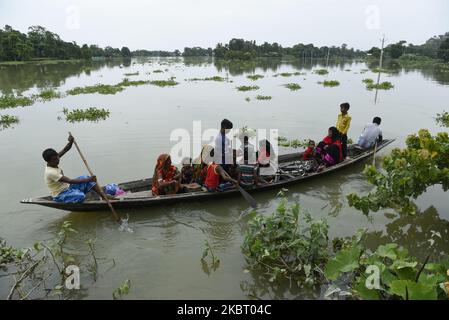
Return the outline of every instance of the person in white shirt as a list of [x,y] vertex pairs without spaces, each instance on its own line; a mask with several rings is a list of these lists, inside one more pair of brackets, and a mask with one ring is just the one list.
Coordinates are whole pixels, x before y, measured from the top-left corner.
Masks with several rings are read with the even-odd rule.
[[215,139],[214,151],[215,155],[215,163],[220,164],[227,172],[232,164],[233,166],[233,151],[230,139],[226,136],[233,127],[232,122],[227,119],[223,119],[221,123],[221,128],[219,133]]
[[374,117],[373,121],[372,123],[368,123],[363,130],[359,138],[358,143],[359,146],[364,149],[368,149],[374,147],[374,146],[376,142],[380,143],[382,140],[382,132],[379,126],[380,126],[381,122],[381,118],[379,117]]

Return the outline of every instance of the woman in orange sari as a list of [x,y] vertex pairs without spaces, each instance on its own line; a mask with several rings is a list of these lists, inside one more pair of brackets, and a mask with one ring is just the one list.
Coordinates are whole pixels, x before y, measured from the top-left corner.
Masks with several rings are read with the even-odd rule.
[[175,194],[181,189],[180,180],[181,175],[179,173],[177,168],[172,165],[170,155],[166,154],[162,154],[157,158],[157,163],[155,167],[154,172],[152,183],[152,191],[154,195],[158,195]]

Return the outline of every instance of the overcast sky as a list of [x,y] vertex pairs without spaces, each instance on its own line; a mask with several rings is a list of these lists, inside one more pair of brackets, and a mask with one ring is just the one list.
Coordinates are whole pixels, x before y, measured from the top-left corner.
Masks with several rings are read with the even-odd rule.
[[404,40],[417,44],[421,44],[430,37],[449,31],[449,0],[443,0],[253,0],[81,0],[0,0],[0,26],[7,24],[25,33],[30,25],[41,25],[58,34],[66,41],[75,41],[79,44],[97,44],[103,47],[109,45],[116,47],[128,46],[131,50],[142,49],[182,50],[186,46],[214,47],[217,42],[225,42],[234,37],[263,42],[277,42],[284,46],[290,46],[297,43],[312,43],[319,46],[326,45],[340,45],[346,42],[350,47],[365,49],[380,45],[380,39],[385,32],[388,43]]

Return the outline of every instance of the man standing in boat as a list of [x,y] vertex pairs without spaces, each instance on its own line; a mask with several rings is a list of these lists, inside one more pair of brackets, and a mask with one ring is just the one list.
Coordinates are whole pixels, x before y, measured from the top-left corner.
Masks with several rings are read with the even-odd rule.
[[220,131],[215,139],[215,143],[214,147],[215,153],[215,163],[220,164],[225,171],[229,173],[230,168],[233,164],[233,151],[231,142],[227,135],[233,127],[232,122],[227,119],[223,119],[221,122],[221,127]]
[[73,144],[74,140],[73,136],[69,135],[67,144],[59,153],[50,148],[43,151],[42,155],[47,164],[45,168],[45,181],[50,191],[50,193],[54,201],[66,203],[79,203],[84,201],[87,193],[91,190],[93,190],[101,196],[103,194],[100,190],[100,188],[97,183],[96,176],[81,176],[75,179],[71,179],[65,176],[62,169],[59,166],[60,158],[70,150]]

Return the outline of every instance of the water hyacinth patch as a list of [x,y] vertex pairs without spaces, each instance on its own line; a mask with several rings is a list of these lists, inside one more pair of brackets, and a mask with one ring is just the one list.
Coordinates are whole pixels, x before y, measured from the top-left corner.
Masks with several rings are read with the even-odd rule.
[[69,95],[90,94],[94,93],[105,94],[114,94],[123,90],[125,89],[120,85],[111,85],[97,84],[93,86],[79,87],[77,87],[73,89],[68,90],[66,93]]
[[224,82],[225,80],[225,78],[218,76],[211,76],[213,77],[197,78],[193,78],[187,80],[189,81],[211,81]]
[[236,87],[238,91],[247,91],[258,90],[259,88],[259,86],[248,86],[242,85],[244,86],[240,86]]
[[322,86],[328,87],[332,87],[339,86],[340,84],[340,82],[336,80],[326,80],[321,83],[322,84],[324,85]]
[[153,73],[163,73],[163,70],[157,69],[158,70],[154,70]]
[[328,70],[324,69],[318,69],[313,72],[319,75],[325,75],[329,73]]
[[0,109],[13,108],[20,106],[28,106],[33,104],[34,100],[28,97],[10,95],[0,96]]
[[270,96],[257,95],[256,98],[258,100],[270,100],[273,98]]
[[15,124],[18,124],[19,122],[19,118],[15,116],[7,115],[1,115],[0,118],[0,131],[8,128]]
[[253,75],[248,75],[247,78],[251,80],[256,81],[256,80],[264,78],[264,76],[259,74],[255,74]]
[[100,120],[104,120],[108,118],[110,114],[110,111],[102,108],[91,107],[86,109],[76,109],[70,110],[66,108],[62,109],[67,121],[71,122],[90,121],[97,122]]
[[394,85],[390,82],[386,81],[378,84],[371,83],[366,86],[368,90],[378,89],[383,90],[388,90],[394,88]]
[[174,86],[180,84],[172,79],[168,79],[170,80],[156,80],[150,81],[150,84],[155,85],[161,87]]
[[124,73],[125,76],[134,76],[139,75],[139,71],[132,73]]
[[295,83],[290,83],[283,85],[285,87],[291,90],[291,91],[295,91],[301,89],[301,86],[299,84]]
[[50,88],[51,89],[47,89],[43,90],[36,95],[35,96],[36,98],[40,98],[44,100],[50,100],[55,98],[59,98],[61,97],[61,93],[55,90]]
[[368,85],[371,84],[375,83],[374,82],[374,80],[369,78],[365,79],[363,79],[362,82]]
[[131,81],[127,78],[124,78],[122,82],[117,85],[121,86],[125,86],[123,87],[132,86],[136,86],[148,84],[151,82],[147,80],[148,81],[141,80],[135,81]]
[[251,100],[248,96],[247,98],[246,96],[245,101],[250,102]]

